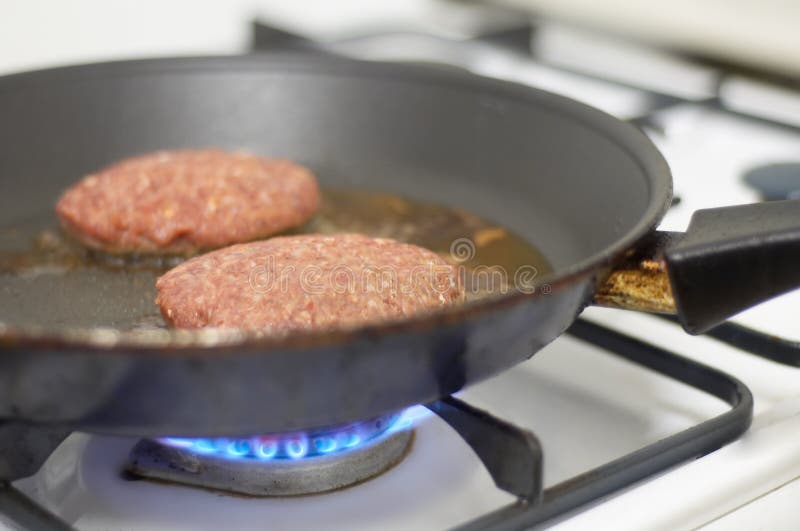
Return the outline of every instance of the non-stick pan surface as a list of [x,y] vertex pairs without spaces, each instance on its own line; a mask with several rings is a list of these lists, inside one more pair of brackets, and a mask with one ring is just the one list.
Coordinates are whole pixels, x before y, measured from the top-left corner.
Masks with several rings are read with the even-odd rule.
[[57,69],[0,77],[0,254],[23,253],[37,234],[57,227],[52,208],[61,191],[87,172],[126,156],[166,148],[220,146],[295,160],[312,168],[324,186],[379,190],[468,210],[516,232],[543,252],[555,272],[539,280],[552,289],[531,294],[514,293],[415,320],[331,334],[305,334],[274,341],[213,332],[123,331],[153,312],[153,272],[145,268],[117,271],[80,269],[72,272],[0,273],[0,340],[0,417],[70,425],[80,429],[143,435],[231,435],[293,430],[366,418],[446,395],[524,360],[561,333],[585,305],[597,280],[629,247],[654,228],[668,205],[672,185],[668,168],[656,149],[638,131],[596,110],[552,94],[456,72],[297,55],[256,56],[136,61]]

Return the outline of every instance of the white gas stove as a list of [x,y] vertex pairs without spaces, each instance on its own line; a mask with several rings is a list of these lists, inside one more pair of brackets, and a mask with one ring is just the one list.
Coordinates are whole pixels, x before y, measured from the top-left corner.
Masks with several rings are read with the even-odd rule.
[[[696,460],[687,461],[542,522],[510,517],[528,509],[498,487],[468,444],[440,416],[417,414],[413,446],[397,465],[369,481],[329,493],[298,497],[250,498],[147,480],[132,481],[122,471],[137,440],[74,433],[65,440],[35,476],[15,482],[16,487],[64,521],[80,530],[223,529],[440,529],[466,525],[511,529],[524,522],[564,529],[797,529],[800,520],[793,503],[800,491],[800,371],[707,336],[690,337],[675,324],[654,316],[590,307],[583,318],[727,373],[745,384],[754,397],[753,425],[741,438]],[[790,110],[800,97],[783,91],[785,107],[757,105],[773,90],[755,82],[633,46],[596,49],[589,66],[574,62],[587,41],[558,26],[542,25],[532,43],[540,55],[501,39],[472,39],[484,31],[464,6],[448,7],[437,2],[413,2],[419,12],[409,8],[363,16],[343,29],[326,23],[316,3],[313,14],[301,6],[279,9],[270,1],[261,6],[262,20],[311,38],[329,52],[370,59],[442,62],[568,95],[640,125],[663,151],[673,171],[678,202],[669,213],[661,229],[682,230],[695,209],[761,200],[743,177],[776,163],[798,164],[797,181],[800,189],[800,134]],[[542,444],[545,490],[727,412],[732,406],[706,393],[614,355],[599,347],[566,334],[525,363],[459,394],[457,398],[534,433]],[[739,315],[734,321],[789,340],[800,339],[795,325],[800,293],[792,293]],[[525,20],[505,13],[492,18],[491,30],[524,26]],[[619,64],[620,56],[649,66],[648,73],[635,76]],[[387,26],[385,21],[399,18],[405,26]],[[610,58],[607,68],[597,64],[598,57]],[[551,489],[543,503],[559,494]],[[228,44],[245,40],[229,37]]]

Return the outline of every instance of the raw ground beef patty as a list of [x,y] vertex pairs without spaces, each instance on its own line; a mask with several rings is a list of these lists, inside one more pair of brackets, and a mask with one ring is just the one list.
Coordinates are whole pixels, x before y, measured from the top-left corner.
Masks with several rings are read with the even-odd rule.
[[356,234],[310,235],[278,237],[263,241],[236,245],[190,259],[161,276],[157,282],[158,296],[156,300],[165,319],[174,326],[181,328],[220,327],[256,330],[269,334],[277,334],[304,329],[348,328],[389,319],[397,319],[451,305],[463,297],[463,288],[456,269],[433,252],[414,245]]
[[87,176],[63,193],[55,208],[64,229],[88,246],[114,253],[149,253],[186,254],[264,237],[301,224],[313,215],[319,203],[319,192],[315,177],[306,168],[285,160],[271,160],[249,154],[211,149],[156,152],[126,159]]

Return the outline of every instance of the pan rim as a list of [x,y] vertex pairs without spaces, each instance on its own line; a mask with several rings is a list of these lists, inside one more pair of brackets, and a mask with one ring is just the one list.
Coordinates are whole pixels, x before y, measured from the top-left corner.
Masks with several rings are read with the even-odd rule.
[[[373,77],[449,85],[462,90],[471,90],[537,105],[602,134],[618,148],[623,150],[640,169],[648,184],[649,202],[636,223],[601,251],[542,277],[540,285],[548,284],[554,292],[581,280],[598,276],[656,228],[668,209],[672,198],[672,180],[670,170],[663,156],[649,138],[633,126],[591,106],[551,92],[507,81],[426,65],[366,61],[302,52],[263,52],[251,54],[137,59],[62,66],[0,76],[0,91],[23,89],[30,84],[40,84],[48,79],[72,78],[83,81],[95,77],[143,75],[149,73],[215,71],[264,71],[264,67],[278,67],[277,72],[308,72],[317,74]],[[514,289],[507,294],[390,322],[369,324],[358,328],[327,331],[302,331],[279,337],[271,337],[235,330],[119,330],[106,327],[47,329],[40,327],[16,327],[0,322],[0,350],[62,350],[68,352],[106,351],[134,349],[139,352],[168,351],[199,356],[198,351],[215,355],[235,347],[249,350],[278,350],[330,346],[363,335],[399,335],[461,322],[482,314],[549,295],[541,292],[527,293]]]

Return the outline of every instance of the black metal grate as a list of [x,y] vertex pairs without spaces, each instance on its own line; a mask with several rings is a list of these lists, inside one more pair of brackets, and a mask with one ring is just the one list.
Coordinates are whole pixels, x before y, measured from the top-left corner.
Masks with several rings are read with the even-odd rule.
[[526,430],[514,427],[451,396],[428,406],[455,428],[481,459],[498,487],[517,496],[518,500],[514,503],[460,526],[461,531],[524,529],[564,514],[682,462],[705,455],[738,438],[748,429],[752,418],[753,400],[751,393],[742,382],[715,369],[585,320],[579,320],[567,331],[570,335],[599,347],[609,353],[623,358],[721,399],[732,407],[727,412],[542,491],[542,450],[534,435]]
[[[736,348],[771,361],[796,368],[800,367],[800,342],[787,339],[755,330],[751,328],[731,322],[726,322],[708,331],[706,335]],[[658,315],[659,317],[677,324],[678,320],[674,316],[666,315]]]

